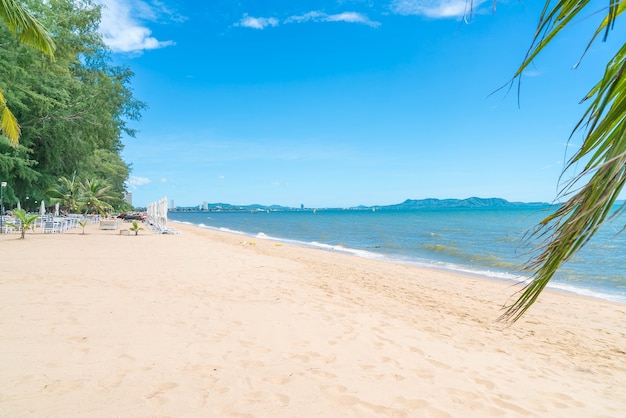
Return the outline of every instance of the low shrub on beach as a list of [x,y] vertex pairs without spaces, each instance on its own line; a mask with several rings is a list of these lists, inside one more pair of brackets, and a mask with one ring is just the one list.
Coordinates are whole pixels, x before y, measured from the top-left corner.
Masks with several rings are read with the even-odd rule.
[[141,227],[140,228],[137,221],[133,221],[132,223],[132,227],[129,228],[129,231],[134,231],[136,236],[137,235],[139,231],[145,229]]

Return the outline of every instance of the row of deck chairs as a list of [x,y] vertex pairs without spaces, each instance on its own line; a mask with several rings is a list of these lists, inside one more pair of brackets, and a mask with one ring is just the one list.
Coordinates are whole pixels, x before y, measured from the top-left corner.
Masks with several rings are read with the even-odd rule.
[[[50,215],[44,215],[39,217],[35,222],[35,227],[41,228],[42,233],[61,233],[78,226],[78,221],[85,218],[83,215],[77,215],[73,214],[65,217],[57,217]],[[21,225],[19,219],[16,219],[5,216],[2,223],[2,229],[1,233],[11,233],[21,231]],[[99,216],[88,216],[87,218],[91,223],[95,223],[99,221]]]
[[145,223],[154,233],[159,234],[179,234],[180,232],[173,228],[168,227],[165,225],[161,225],[158,223],[146,221]]
[[14,219],[8,216],[3,216],[0,218],[2,218],[0,222],[1,228],[0,233],[5,234],[20,230],[21,226],[19,219]]
[[91,223],[98,223],[100,217],[97,215],[90,215],[86,217],[82,215],[75,214],[71,214],[65,217],[43,216],[42,215],[40,223],[44,233],[61,233],[70,229],[77,227],[80,220],[87,219]]
[[44,233],[61,233],[73,228],[75,228],[78,224],[78,219],[73,217],[71,218],[54,218],[50,220],[42,220],[41,225]]

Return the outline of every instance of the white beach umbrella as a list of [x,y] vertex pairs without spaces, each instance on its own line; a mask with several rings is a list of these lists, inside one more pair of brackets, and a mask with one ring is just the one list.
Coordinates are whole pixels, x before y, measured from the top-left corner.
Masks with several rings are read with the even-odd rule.
[[59,207],[60,205],[58,201],[55,205],[54,215],[57,216],[59,216]]
[[154,202],[152,202],[148,204],[147,209],[147,215],[148,223],[151,224],[156,224],[157,219],[156,218],[156,207]]
[[43,199],[41,202],[40,210],[39,212],[41,216],[45,215],[46,212],[45,203]]
[[165,197],[159,201],[159,212],[161,224],[164,228],[166,226],[167,220],[167,198]]

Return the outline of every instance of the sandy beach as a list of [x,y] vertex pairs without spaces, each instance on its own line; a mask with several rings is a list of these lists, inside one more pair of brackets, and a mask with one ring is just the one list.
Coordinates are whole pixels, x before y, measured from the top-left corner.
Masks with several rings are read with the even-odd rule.
[[16,234],[0,235],[1,260],[0,279],[0,417],[483,417],[487,416],[616,417],[626,414],[626,306],[605,301],[547,291],[527,315],[511,327],[495,322],[515,289],[511,285],[458,274],[364,259],[340,253],[287,245],[173,223],[180,235],[156,235],[146,229],[133,237],[89,225],[83,236],[79,228],[60,234],[28,233],[24,241]]

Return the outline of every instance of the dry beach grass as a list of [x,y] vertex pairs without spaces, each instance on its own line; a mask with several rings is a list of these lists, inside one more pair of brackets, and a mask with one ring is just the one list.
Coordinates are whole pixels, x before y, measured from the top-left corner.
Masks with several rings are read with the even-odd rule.
[[242,236],[175,224],[181,235],[156,235],[147,230],[127,237],[89,225],[84,236],[79,229],[56,235],[29,233],[24,241],[15,234],[1,235],[0,304],[0,416],[48,416],[131,417],[154,416],[276,417],[345,416],[352,417],[558,416],[567,417],[618,416],[626,410],[626,334],[623,327],[626,305],[548,291],[520,322],[508,327],[494,321],[514,290],[510,285],[452,273],[364,259],[348,255],[257,240],[252,244]]

